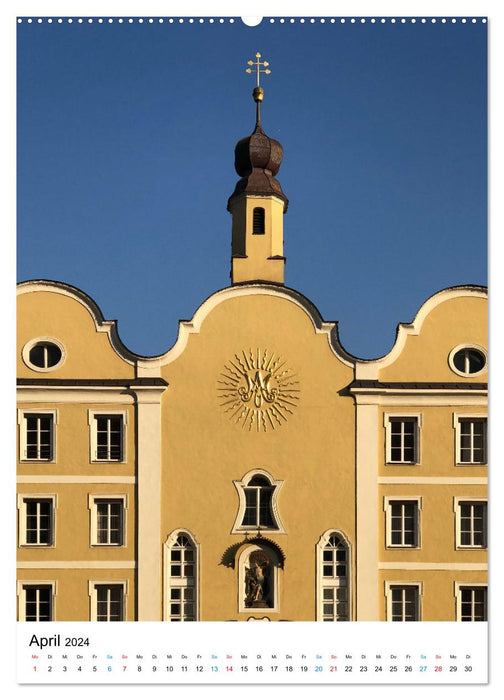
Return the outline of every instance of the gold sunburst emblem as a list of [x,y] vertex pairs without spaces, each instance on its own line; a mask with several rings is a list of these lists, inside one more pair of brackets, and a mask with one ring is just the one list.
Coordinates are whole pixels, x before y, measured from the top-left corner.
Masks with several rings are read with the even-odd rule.
[[229,415],[229,419],[249,430],[264,431],[275,429],[283,424],[294,411],[299,401],[299,382],[292,370],[286,366],[286,361],[265,349],[262,353],[259,347],[255,352],[251,349],[234,355],[233,359],[227,362],[218,379],[218,391],[220,403],[225,413]]

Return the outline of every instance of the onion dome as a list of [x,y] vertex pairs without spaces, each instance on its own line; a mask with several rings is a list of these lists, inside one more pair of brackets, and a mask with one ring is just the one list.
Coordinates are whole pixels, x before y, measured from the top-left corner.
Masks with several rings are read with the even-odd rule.
[[237,183],[235,189],[228,202],[228,208],[232,199],[240,195],[276,196],[284,201],[284,210],[288,209],[288,201],[275,177],[279,170],[283,157],[283,148],[278,141],[269,137],[265,134],[261,124],[260,105],[265,94],[261,87],[256,87],[253,92],[253,96],[256,103],[256,125],[252,134],[238,141],[235,148],[235,167],[237,174],[242,177]]

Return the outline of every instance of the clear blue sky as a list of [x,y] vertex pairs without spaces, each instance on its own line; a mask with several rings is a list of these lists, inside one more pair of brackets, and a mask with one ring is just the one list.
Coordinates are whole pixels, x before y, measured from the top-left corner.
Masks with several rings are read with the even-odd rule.
[[250,29],[241,23],[127,23],[19,23],[18,27],[18,280],[44,278],[64,281],[82,289],[96,301],[107,319],[117,319],[120,338],[134,352],[150,356],[167,351],[176,339],[179,319],[189,319],[206,296],[229,284],[231,219],[225,205],[238,177],[234,170],[234,144],[254,128],[253,78],[245,73],[246,62],[259,50],[271,64],[272,74],[264,79],[263,125],[267,134],[281,141],[285,156],[278,178],[291,204],[285,218],[286,285],[302,292],[317,306],[325,320],[339,320],[340,340],[349,352],[365,359],[385,354],[393,345],[397,323],[411,321],[423,301],[442,287],[461,284],[486,284],[486,25],[481,22],[391,23],[268,23]]

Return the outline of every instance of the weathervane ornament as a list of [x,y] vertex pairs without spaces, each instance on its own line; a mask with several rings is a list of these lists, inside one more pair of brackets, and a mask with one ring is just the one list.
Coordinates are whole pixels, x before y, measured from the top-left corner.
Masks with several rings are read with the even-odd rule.
[[[266,61],[260,61],[261,55],[258,51],[256,54],[256,61],[251,60],[247,61],[249,66],[254,66],[254,69],[248,67],[246,70],[247,73],[251,74],[255,71],[257,75],[257,87],[260,88],[260,73],[270,74],[272,72],[267,68],[270,64]],[[264,65],[264,69],[260,68]]]
[[264,91],[260,84],[260,74],[263,73],[269,75],[272,71],[268,68],[269,62],[260,60],[263,56],[257,51],[255,61],[251,60],[247,62],[250,67],[246,69],[247,73],[251,74],[255,72],[257,79],[257,84],[253,91],[253,98],[256,103],[256,122],[260,127],[260,104],[264,97]]

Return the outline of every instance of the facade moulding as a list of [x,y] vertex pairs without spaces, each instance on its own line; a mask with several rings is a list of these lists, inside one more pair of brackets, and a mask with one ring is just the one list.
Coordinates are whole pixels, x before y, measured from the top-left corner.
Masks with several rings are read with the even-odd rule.
[[17,561],[17,568],[22,569],[112,569],[116,570],[121,569],[136,569],[138,564],[134,561],[108,560],[68,561],[58,561],[44,560],[42,561]]
[[444,477],[440,476],[436,477],[405,476],[378,477],[378,483],[385,485],[395,484],[424,485],[468,485],[466,486],[479,485],[486,486],[488,483],[488,479],[484,477]]
[[409,570],[455,571],[487,571],[489,566],[485,563],[476,563],[435,562],[378,562],[378,568],[382,570]]
[[473,408],[482,407],[486,408],[488,404],[487,396],[487,392],[448,392],[439,394],[433,393],[427,393],[422,391],[414,392],[409,391],[385,393],[371,393],[356,391],[351,391],[357,405],[394,406],[413,406],[417,407],[428,406],[432,407],[449,406],[461,406]]
[[137,477],[100,475],[96,476],[91,475],[87,476],[51,475],[19,475],[16,480],[18,484],[41,484],[45,483],[52,484],[62,484],[66,483],[77,484],[130,484],[135,485]]
[[161,356],[138,358],[138,377],[154,377],[153,370],[170,363],[177,359],[185,349],[190,335],[200,333],[202,325],[207,316],[220,304],[231,299],[246,296],[273,296],[290,302],[303,310],[311,321],[316,334],[325,334],[332,352],[345,365],[353,368],[356,359],[345,350],[339,340],[337,322],[325,322],[317,309],[308,299],[298,292],[282,285],[276,285],[269,283],[247,283],[225,288],[216,292],[205,300],[195,313],[191,321],[180,321],[178,338],[172,348]]
[[69,297],[82,305],[90,314],[94,322],[97,332],[105,333],[109,336],[109,341],[114,351],[126,362],[131,365],[135,365],[137,356],[128,349],[122,342],[118,334],[116,320],[105,320],[104,316],[95,301],[81,290],[66,283],[50,280],[29,280],[17,284],[17,295],[38,292],[46,292],[58,294]]
[[459,297],[470,297],[487,299],[488,292],[486,287],[474,285],[463,285],[446,288],[429,297],[422,305],[411,323],[400,323],[397,327],[396,336],[393,347],[389,353],[379,358],[370,360],[359,359],[356,363],[356,379],[378,379],[378,372],[397,360],[404,348],[408,335],[418,335],[426,318],[436,306],[446,301]]

